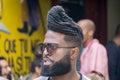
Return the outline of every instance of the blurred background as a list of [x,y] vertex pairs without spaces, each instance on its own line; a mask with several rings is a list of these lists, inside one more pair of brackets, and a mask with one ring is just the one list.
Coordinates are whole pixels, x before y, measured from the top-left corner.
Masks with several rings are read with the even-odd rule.
[[27,75],[25,74],[29,73],[29,67],[34,58],[36,57],[34,51],[38,43],[43,42],[44,36],[45,33],[47,28],[47,24],[46,19],[48,10],[53,6],[58,5],[64,6],[63,7],[68,15],[76,22],[81,19],[88,18],[86,19],[90,19],[94,21],[96,25],[96,30],[95,35],[94,37],[99,39],[102,44],[105,45],[108,40],[112,39],[115,29],[118,24],[120,24],[120,9],[119,4],[120,6],[120,0],[0,0],[0,56],[5,56],[8,61],[12,69],[12,71],[19,75]]

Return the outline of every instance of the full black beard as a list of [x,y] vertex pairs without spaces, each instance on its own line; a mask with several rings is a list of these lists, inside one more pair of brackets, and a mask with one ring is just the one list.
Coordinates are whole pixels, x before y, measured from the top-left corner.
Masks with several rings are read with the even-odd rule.
[[46,66],[42,65],[42,68],[41,75],[46,76],[60,76],[65,74],[69,72],[71,69],[70,55],[68,52],[60,61],[56,62],[52,60],[53,65],[50,67],[51,66]]

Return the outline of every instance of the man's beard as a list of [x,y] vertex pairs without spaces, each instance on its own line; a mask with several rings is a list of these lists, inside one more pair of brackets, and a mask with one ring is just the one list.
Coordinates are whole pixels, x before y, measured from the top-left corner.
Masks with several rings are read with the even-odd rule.
[[12,78],[11,74],[8,74],[7,79],[12,80]]
[[52,60],[49,60],[54,64],[52,66],[48,66],[42,65],[42,68],[41,75],[46,76],[60,76],[65,74],[69,72],[71,69],[70,55],[68,52],[62,59],[56,62]]

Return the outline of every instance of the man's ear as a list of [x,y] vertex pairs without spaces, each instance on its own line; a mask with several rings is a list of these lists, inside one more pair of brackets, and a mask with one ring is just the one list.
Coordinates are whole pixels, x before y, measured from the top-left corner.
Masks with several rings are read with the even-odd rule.
[[95,31],[90,30],[89,32],[89,36],[93,36],[94,32]]
[[77,58],[79,52],[79,48],[77,47],[76,47],[72,49],[71,50],[70,54],[71,53],[70,57],[71,55],[70,59],[71,57],[72,60]]

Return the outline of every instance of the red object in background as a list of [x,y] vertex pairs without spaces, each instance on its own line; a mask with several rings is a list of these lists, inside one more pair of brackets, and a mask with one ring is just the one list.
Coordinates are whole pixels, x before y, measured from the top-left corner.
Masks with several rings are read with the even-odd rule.
[[54,6],[58,4],[59,0],[52,0],[52,6]]
[[85,11],[86,15],[85,13],[86,18],[90,19],[94,21],[96,26],[95,38],[98,38],[99,39],[101,43],[105,45],[107,41],[107,0],[86,0],[85,3]]

